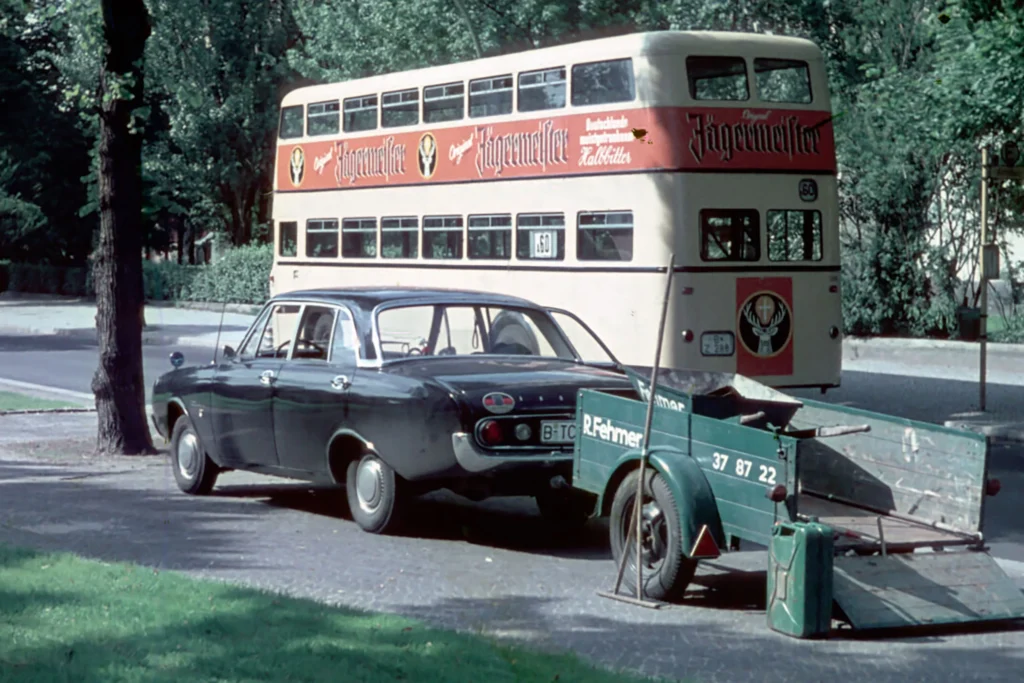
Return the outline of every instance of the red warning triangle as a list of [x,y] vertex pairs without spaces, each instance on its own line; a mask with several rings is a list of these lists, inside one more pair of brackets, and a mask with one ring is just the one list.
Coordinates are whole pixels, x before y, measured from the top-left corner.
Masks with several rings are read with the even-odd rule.
[[721,553],[707,525],[703,525],[700,531],[692,549],[689,554],[690,558],[714,559],[720,557]]

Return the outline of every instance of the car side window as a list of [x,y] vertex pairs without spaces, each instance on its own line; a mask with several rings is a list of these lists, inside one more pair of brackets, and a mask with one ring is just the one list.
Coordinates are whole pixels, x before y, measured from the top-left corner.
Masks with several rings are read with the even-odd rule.
[[347,311],[338,309],[335,321],[335,327],[331,350],[331,362],[341,363],[354,360],[358,351],[357,334],[353,321]]
[[325,306],[307,306],[304,311],[297,341],[292,355],[292,359],[315,360],[327,361],[331,342],[331,333],[334,326],[335,309]]
[[300,306],[295,304],[277,304],[273,308],[257,349],[256,356],[260,358],[285,358],[295,330]]
[[237,358],[241,360],[250,360],[255,356],[256,350],[263,335],[263,331],[270,313],[271,309],[267,308],[262,313],[252,327],[253,332],[245,341],[236,354]]

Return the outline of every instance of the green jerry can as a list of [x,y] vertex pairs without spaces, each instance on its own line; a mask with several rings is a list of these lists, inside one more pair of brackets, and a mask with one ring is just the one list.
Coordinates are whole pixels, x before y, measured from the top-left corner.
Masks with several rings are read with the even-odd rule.
[[769,547],[767,578],[767,622],[770,629],[799,638],[827,637],[831,629],[833,594],[833,530],[828,526],[814,522],[778,523],[773,529]]

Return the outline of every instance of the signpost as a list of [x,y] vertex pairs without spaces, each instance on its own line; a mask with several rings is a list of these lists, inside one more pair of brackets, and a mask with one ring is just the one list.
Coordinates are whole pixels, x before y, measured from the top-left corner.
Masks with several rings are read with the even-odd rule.
[[980,361],[979,365],[980,381],[980,410],[985,412],[986,406],[987,327],[988,309],[988,289],[989,279],[999,279],[999,251],[993,235],[992,243],[988,241],[987,220],[987,206],[988,184],[990,180],[1011,180],[1024,181],[1024,166],[1016,166],[1020,156],[1019,148],[1014,141],[1007,141],[1002,147],[1000,155],[991,166],[988,147],[982,148],[981,208],[980,213],[981,228],[979,256],[981,296],[980,333]]

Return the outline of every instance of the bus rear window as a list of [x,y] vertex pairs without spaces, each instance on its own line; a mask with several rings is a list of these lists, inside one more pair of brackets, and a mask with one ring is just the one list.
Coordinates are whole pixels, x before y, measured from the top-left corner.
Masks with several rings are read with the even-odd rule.
[[631,101],[635,99],[635,86],[632,59],[621,59],[574,65],[572,69],[571,102],[573,106],[596,105]]
[[806,62],[783,59],[766,59],[762,58],[753,60],[759,100],[770,102],[793,103],[812,103],[812,97],[809,68]]
[[511,259],[511,215],[479,215],[469,217],[469,223],[468,232],[469,236],[468,255],[469,259]]
[[815,210],[775,210],[767,212],[768,254],[771,261],[817,261],[822,259],[822,224],[820,212]]
[[713,100],[736,101],[749,99],[749,87],[744,59],[739,57],[709,56],[691,56],[686,58],[686,66],[690,97],[696,100]]
[[303,133],[303,105],[296,105],[294,106],[284,107],[281,111],[279,130],[279,139],[290,139],[302,137]]
[[581,212],[578,216],[577,245],[577,259],[583,261],[632,261],[633,251],[633,214],[629,211],[623,212]]
[[306,221],[306,257],[336,258],[338,254],[338,221],[334,219],[316,219]]
[[715,210],[707,209],[700,211],[700,220],[701,258],[705,261],[760,261],[759,216],[757,210]]
[[381,258],[410,258],[414,259],[418,257],[419,226],[417,217],[399,217],[391,218],[381,218]]
[[520,214],[517,218],[517,258],[523,260],[541,259],[546,260],[564,260],[565,240],[565,219],[563,214]]
[[294,257],[297,253],[297,230],[298,226],[297,222],[291,221],[278,223],[279,241],[279,255],[283,257]]
[[355,219],[343,219],[342,224],[342,258],[375,258],[377,253],[377,222],[375,218],[357,218]]
[[424,216],[423,221],[423,258],[430,259],[462,259],[463,253],[463,230],[464,224],[462,216]]

